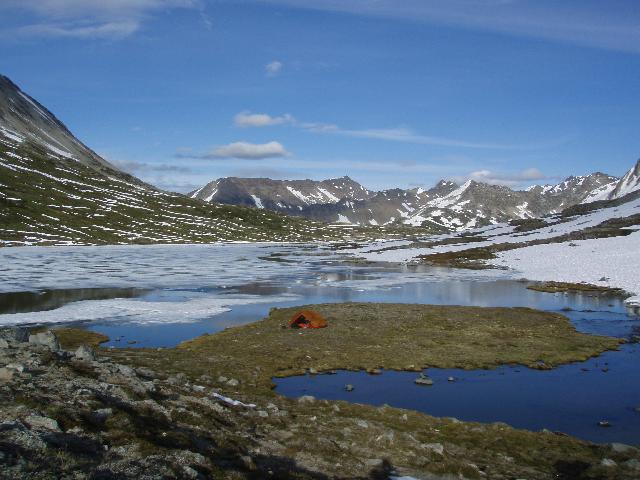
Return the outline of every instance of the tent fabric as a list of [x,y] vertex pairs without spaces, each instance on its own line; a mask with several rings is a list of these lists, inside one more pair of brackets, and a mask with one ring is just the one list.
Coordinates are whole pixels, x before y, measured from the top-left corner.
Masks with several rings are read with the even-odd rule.
[[317,312],[310,310],[303,310],[296,313],[290,320],[289,325],[292,328],[325,328],[327,324],[326,320]]

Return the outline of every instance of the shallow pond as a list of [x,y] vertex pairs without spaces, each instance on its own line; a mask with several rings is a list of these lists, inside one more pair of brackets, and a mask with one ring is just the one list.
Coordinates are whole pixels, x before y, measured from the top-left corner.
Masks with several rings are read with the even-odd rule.
[[[0,249],[0,325],[23,324],[74,324],[107,334],[111,339],[107,346],[169,347],[192,337],[264,318],[271,308],[313,303],[359,301],[490,306],[523,306],[565,313],[581,331],[625,337],[640,327],[639,318],[629,315],[621,299],[532,292],[511,273],[498,270],[478,272],[421,266],[353,264],[344,254],[317,247],[239,244],[235,245],[190,245],[85,247],[33,247]],[[429,370],[437,385],[420,389],[413,384],[414,374],[388,372],[376,377],[347,371],[334,376],[296,377],[279,381],[279,391],[287,395],[311,394],[323,398],[338,398],[380,404],[384,403],[467,420],[503,421],[519,427],[556,429],[598,441],[614,440],[640,443],[640,414],[632,410],[640,401],[632,386],[638,385],[637,367],[640,356],[635,345],[626,345],[621,352],[610,353],[594,362],[609,362],[609,371],[605,373],[591,364],[565,366],[548,373],[507,367],[488,372],[450,372]],[[614,426],[606,428],[594,426],[599,420],[608,419]],[[346,382],[358,386],[349,394],[341,390]],[[461,379],[456,382],[441,381],[450,375]]]

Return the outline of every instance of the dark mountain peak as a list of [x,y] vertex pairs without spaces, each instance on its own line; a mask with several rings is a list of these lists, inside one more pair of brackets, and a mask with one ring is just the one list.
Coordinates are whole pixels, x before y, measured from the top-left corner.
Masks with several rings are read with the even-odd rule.
[[97,170],[109,169],[114,172],[118,172],[117,168],[107,162],[77,139],[59,119],[43,105],[22,90],[6,76],[0,75],[0,134],[16,145],[25,142],[32,142],[46,149],[52,156],[62,159],[72,159]]

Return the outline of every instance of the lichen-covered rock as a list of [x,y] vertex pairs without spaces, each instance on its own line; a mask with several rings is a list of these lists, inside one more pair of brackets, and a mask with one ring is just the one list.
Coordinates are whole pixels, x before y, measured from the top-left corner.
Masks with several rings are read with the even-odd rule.
[[56,336],[52,331],[49,330],[44,332],[40,332],[36,334],[29,335],[28,340],[31,344],[43,346],[48,348],[52,351],[56,352],[60,350],[60,345],[58,340]]
[[75,358],[86,361],[96,361],[96,356],[95,351],[90,347],[86,345],[80,345],[75,352]]

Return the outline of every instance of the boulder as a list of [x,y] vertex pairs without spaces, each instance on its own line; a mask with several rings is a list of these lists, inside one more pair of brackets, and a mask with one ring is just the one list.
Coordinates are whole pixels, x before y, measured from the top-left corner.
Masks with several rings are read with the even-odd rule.
[[28,341],[29,337],[29,333],[27,329],[20,327],[15,327],[11,328],[7,328],[0,330],[0,338],[10,341],[19,343],[23,343]]
[[88,361],[96,361],[96,354],[92,348],[86,345],[82,345],[74,352],[77,359]]
[[32,344],[46,347],[55,352],[60,351],[60,345],[58,340],[56,336],[52,331],[48,330],[48,331],[38,333],[33,335],[29,335],[28,342]]
[[60,428],[57,421],[48,417],[41,416],[37,415],[30,415],[23,420],[31,429],[41,430],[60,431]]
[[8,382],[12,380],[15,373],[16,373],[15,370],[10,369],[6,368],[2,367],[4,368],[0,368],[0,383]]
[[620,453],[636,452],[637,448],[633,447],[633,446],[621,443],[612,443],[611,442],[610,447],[613,452]]
[[303,404],[310,404],[315,402],[316,401],[315,397],[309,395],[305,395],[298,398],[298,403]]
[[414,383],[418,385],[428,386],[432,386],[434,382],[431,378],[421,373],[419,377],[414,380]]

